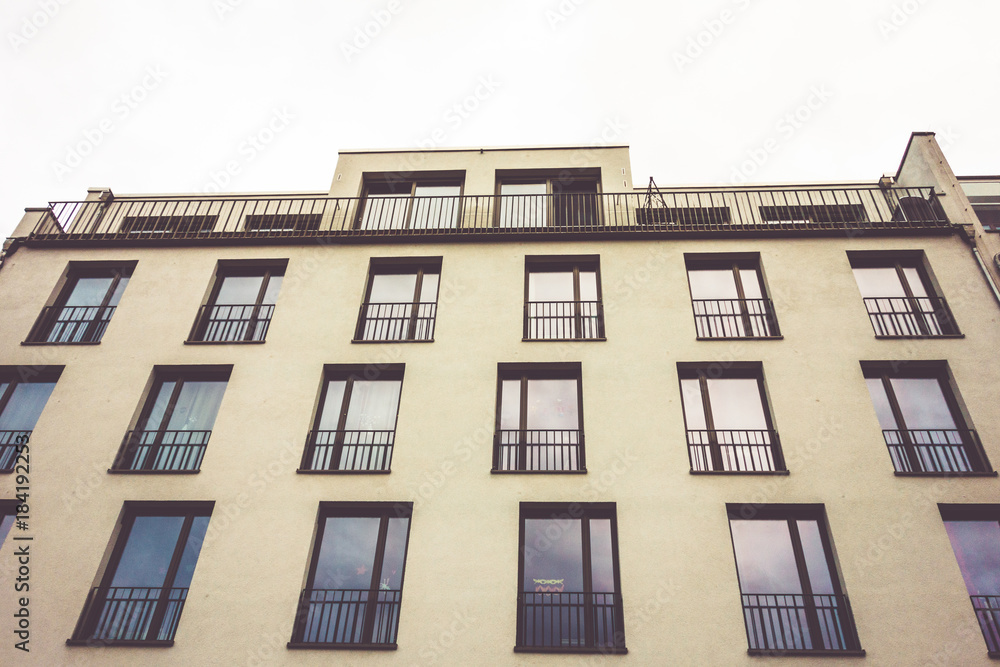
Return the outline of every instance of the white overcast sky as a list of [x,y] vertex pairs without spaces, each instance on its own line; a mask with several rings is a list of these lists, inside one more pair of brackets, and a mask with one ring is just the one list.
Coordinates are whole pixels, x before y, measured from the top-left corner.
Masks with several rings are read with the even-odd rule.
[[466,0],[143,0],[3,0],[0,10],[0,153],[0,239],[9,235],[25,208],[84,198],[90,186],[106,186],[121,194],[207,191],[303,191],[326,191],[333,176],[338,149],[629,143],[636,186],[655,176],[658,185],[874,179],[895,171],[911,131],[935,131],[956,174],[1000,174],[1000,0],[841,0],[837,3],[796,0],[716,0],[700,2],[612,0],[505,0],[489,3]]

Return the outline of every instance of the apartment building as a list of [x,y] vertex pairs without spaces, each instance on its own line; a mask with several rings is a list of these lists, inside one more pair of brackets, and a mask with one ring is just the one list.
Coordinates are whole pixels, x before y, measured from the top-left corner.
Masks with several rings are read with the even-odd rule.
[[281,664],[513,665],[518,664],[795,664],[822,655],[835,664],[976,665],[1000,656],[1000,425],[995,399],[1000,330],[993,225],[984,214],[990,179],[956,178],[931,133],[913,134],[895,175],[855,183],[679,188],[634,183],[627,146],[341,152],[329,192],[127,196],[96,187],[80,201],[30,208],[6,245],[0,268],[0,565],[0,661],[66,665]]

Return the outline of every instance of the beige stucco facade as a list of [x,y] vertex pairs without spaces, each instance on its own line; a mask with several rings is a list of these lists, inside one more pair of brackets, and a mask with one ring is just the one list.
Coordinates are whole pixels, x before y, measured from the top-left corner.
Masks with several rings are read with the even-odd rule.
[[[813,657],[749,657],[726,504],[820,503],[824,506],[845,592],[849,595],[864,657],[827,658],[830,664],[965,665],[991,664],[936,503],[1000,503],[997,477],[904,477],[894,475],[859,360],[945,360],[990,463],[1000,464],[1000,418],[996,406],[1000,310],[963,234],[956,234],[756,236],[741,238],[484,238],[469,242],[410,239],[167,245],[21,243],[0,268],[0,365],[65,367],[31,437],[30,655],[14,649],[15,528],[0,547],[0,663],[52,665],[355,664],[360,665],[801,664]],[[626,655],[544,655],[515,652],[519,502],[615,502]],[[412,501],[413,510],[396,651],[288,650],[298,597],[305,581],[320,501]],[[67,647],[126,500],[207,500],[216,502],[173,647]],[[760,362],[788,475],[692,475],[688,458],[677,362]],[[580,362],[587,468],[586,474],[491,474],[499,362],[568,362]],[[296,474],[316,407],[325,364],[405,364],[390,475]],[[133,423],[155,366],[232,365],[232,371],[200,472],[188,475],[108,474],[123,435]],[[330,195],[357,197],[363,172],[465,170],[464,194],[493,195],[496,169],[599,168],[604,193],[633,190],[627,147],[573,149],[342,153]],[[935,339],[876,339],[846,254],[856,250],[922,250],[964,336]],[[684,253],[758,253],[782,333],[781,339],[696,340]],[[607,340],[574,342],[522,341],[526,255],[599,255]],[[441,256],[441,284],[433,343],[352,343],[371,257]],[[184,344],[220,260],[287,259],[287,268],[265,344]],[[22,345],[70,261],[136,261],[134,273],[100,345]],[[940,187],[930,166],[904,163],[899,178],[909,187]],[[0,498],[13,497],[14,475],[1,476]],[[947,194],[943,205],[952,223],[965,222]],[[916,135],[921,152],[936,149],[932,136]]]

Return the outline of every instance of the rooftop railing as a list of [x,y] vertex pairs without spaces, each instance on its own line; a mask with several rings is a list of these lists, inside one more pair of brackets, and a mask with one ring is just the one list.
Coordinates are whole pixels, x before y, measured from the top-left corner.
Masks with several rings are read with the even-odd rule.
[[376,237],[442,235],[499,234],[763,232],[947,229],[950,225],[930,188],[884,188],[865,186],[848,188],[712,190],[662,192],[651,198],[645,193],[569,193],[542,195],[479,195],[432,197],[365,197],[341,198],[318,195],[302,197],[115,198],[104,201],[53,202],[41,215],[29,237],[33,241],[83,240],[104,241],[174,241],[238,239],[298,239],[338,236]]

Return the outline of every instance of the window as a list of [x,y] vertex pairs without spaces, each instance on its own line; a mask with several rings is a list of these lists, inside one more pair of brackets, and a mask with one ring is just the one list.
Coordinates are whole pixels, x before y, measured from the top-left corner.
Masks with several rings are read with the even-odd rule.
[[400,178],[398,174],[365,174],[361,205],[359,210],[357,228],[367,230],[436,229],[458,228],[459,223],[464,172],[424,172],[416,178]]
[[626,653],[617,540],[616,507],[614,503],[574,503],[568,504],[520,503],[520,519],[517,627],[516,650],[526,651]]
[[402,589],[412,503],[336,503],[322,502],[320,506],[314,545],[308,571],[306,587],[302,592],[289,648],[354,646],[360,648],[396,648]]
[[790,191],[783,197],[784,201],[781,205],[759,207],[761,218],[765,224],[787,223],[800,224],[832,223],[839,224],[845,223],[866,222],[868,218],[864,205],[860,204],[810,204],[810,193],[801,193]]
[[822,505],[747,505],[729,504],[728,511],[750,654],[835,652],[862,655],[848,599],[841,586]]
[[126,502],[124,506],[119,527],[113,536],[106,568],[89,595],[70,644],[103,645],[125,644],[172,645],[213,508],[214,502]]
[[896,474],[964,474],[985,473],[991,470],[977,434],[965,417],[952,384],[946,362],[861,362],[864,375]]
[[99,343],[103,336],[129,281],[136,262],[121,264],[71,262],[52,303],[43,308],[28,337],[27,342],[68,344],[81,343]]
[[389,472],[392,455],[404,368],[402,364],[387,365],[330,365],[325,367],[323,383],[313,429],[309,434],[299,472],[341,471],[360,472]]
[[581,374],[580,363],[560,363],[556,364],[498,364],[498,397],[496,430],[494,444],[493,472],[585,472]]
[[767,292],[761,271],[759,253],[742,253],[730,255],[704,255],[686,254],[685,258],[698,339],[759,338],[780,336],[773,304],[767,296]]
[[277,260],[264,264],[256,262],[250,265],[240,262],[220,262],[207,304],[201,307],[190,336],[189,341],[210,342],[261,342],[265,340],[288,260]]
[[355,335],[355,341],[433,341],[441,264],[441,257],[380,259],[371,259],[368,281]]
[[560,257],[527,256],[525,262],[526,267],[524,333],[524,340],[605,340],[604,321],[599,278],[599,256]]
[[581,169],[567,170],[515,171],[498,170],[496,193],[499,199],[497,209],[497,226],[504,228],[562,227],[593,227],[600,224],[599,194],[600,190],[600,170]]
[[960,505],[938,504],[941,515],[988,649],[990,657],[1000,658],[1000,505]]
[[[134,238],[171,238],[180,236],[197,237],[203,237],[213,231],[218,220],[219,215],[168,215],[126,216],[123,220],[119,232]],[[199,204],[194,202],[195,207]]]
[[773,427],[766,395],[762,369],[760,363],[679,363],[678,367],[691,470],[698,473],[712,472],[749,473],[786,471],[778,434]]
[[195,472],[199,470],[227,384],[232,368],[228,366],[200,367],[166,367],[154,369],[153,382],[135,427],[126,433],[113,468],[117,472]]
[[36,423],[62,371],[62,367],[8,367],[0,366],[0,473],[13,471],[18,453],[21,447],[28,443]]
[[957,336],[960,332],[945,299],[936,291],[926,259],[921,251],[889,254],[853,252],[848,253],[853,272],[877,337],[932,337]]

